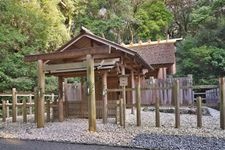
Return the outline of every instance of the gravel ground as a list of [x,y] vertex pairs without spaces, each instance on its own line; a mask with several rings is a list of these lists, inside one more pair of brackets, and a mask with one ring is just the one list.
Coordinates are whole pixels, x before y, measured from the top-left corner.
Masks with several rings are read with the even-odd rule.
[[174,114],[164,113],[160,113],[161,125],[160,129],[155,127],[155,112],[141,112],[142,116],[142,127],[136,127],[136,116],[131,114],[129,109],[127,112],[126,129],[123,128],[113,123],[115,119],[109,119],[109,123],[104,125],[101,120],[97,120],[97,132],[88,132],[88,125],[86,119],[69,119],[63,122],[46,123],[45,128],[37,129],[35,123],[20,123],[22,122],[13,123],[9,120],[1,125],[0,133],[0,137],[7,138],[29,139],[38,140],[67,142],[78,143],[100,144],[107,145],[128,146],[146,148],[175,149],[205,149],[203,150],[212,149],[225,149],[225,131],[219,128],[219,112],[209,108],[211,116],[203,116],[203,128],[199,129],[196,126],[196,115],[181,114],[181,128],[177,129],[174,128]]

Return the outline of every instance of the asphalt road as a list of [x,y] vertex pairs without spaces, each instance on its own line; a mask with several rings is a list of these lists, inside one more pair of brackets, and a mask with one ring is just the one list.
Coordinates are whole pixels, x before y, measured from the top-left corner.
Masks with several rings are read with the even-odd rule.
[[1,139],[0,137],[0,150],[130,150],[128,149],[137,150],[139,149],[136,149],[121,147],[113,147],[109,146],[93,145],[75,144],[65,143],[53,142],[35,141],[24,140],[10,139]]

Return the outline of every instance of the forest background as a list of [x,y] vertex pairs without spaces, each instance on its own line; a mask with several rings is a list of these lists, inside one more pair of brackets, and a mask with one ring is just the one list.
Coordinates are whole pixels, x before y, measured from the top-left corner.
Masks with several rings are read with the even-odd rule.
[[[218,76],[225,76],[225,0],[0,0],[0,92],[8,91],[15,87],[19,91],[32,91],[36,85],[36,67],[35,63],[25,63],[23,59],[25,55],[49,52],[53,51],[60,46],[79,33],[81,26],[84,26],[96,34],[118,43],[126,43],[151,40],[164,39],[169,35],[171,39],[182,37],[183,41],[177,43],[176,55],[177,59],[177,72],[176,76],[185,76],[188,74],[193,74],[195,84],[213,84]],[[54,77],[49,77],[45,80],[47,84],[46,91],[56,91],[57,83]]]

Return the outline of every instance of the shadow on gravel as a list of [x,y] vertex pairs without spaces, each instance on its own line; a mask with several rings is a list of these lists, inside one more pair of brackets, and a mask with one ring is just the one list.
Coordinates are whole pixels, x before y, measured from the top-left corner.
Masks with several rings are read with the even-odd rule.
[[140,134],[134,138],[132,144],[135,146],[149,148],[153,149],[180,150],[218,150],[225,149],[225,139],[219,138],[202,137],[187,135],[188,136],[174,135],[170,135],[152,134]]

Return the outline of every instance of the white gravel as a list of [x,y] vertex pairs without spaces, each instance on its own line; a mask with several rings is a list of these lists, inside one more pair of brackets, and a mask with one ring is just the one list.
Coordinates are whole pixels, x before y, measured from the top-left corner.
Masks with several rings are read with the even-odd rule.
[[9,119],[6,123],[0,123],[0,137],[7,138],[32,139],[51,141],[62,141],[78,143],[100,144],[138,147],[147,148],[176,149],[225,149],[225,131],[219,128],[219,112],[213,109],[209,109],[211,116],[203,116],[203,128],[200,129],[196,127],[196,115],[181,114],[181,128],[178,129],[174,128],[174,114],[166,113],[160,113],[161,127],[156,129],[155,124],[155,112],[141,112],[142,118],[142,127],[136,127],[136,115],[130,114],[130,110],[127,110],[126,128],[121,127],[118,125],[114,124],[114,119],[109,119],[109,123],[105,124],[102,124],[102,120],[97,120],[97,132],[93,133],[88,131],[88,119],[68,119],[63,122],[54,122],[46,123],[44,128],[37,129],[35,123],[22,123],[22,121],[13,124]]

